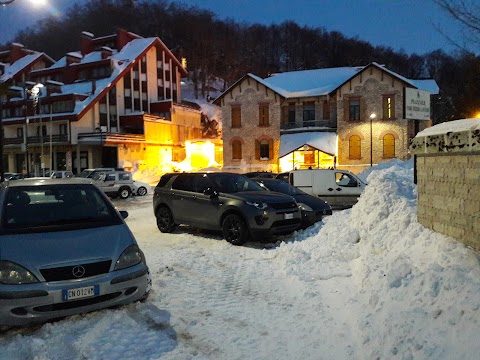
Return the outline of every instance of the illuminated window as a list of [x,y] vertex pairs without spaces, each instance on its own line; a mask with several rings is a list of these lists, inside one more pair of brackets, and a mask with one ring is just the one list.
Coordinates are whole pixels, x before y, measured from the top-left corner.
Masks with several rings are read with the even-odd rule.
[[263,159],[269,159],[269,142],[266,140],[262,140],[260,143],[260,158]]
[[349,102],[349,120],[360,120],[360,99],[350,99]]
[[242,159],[242,145],[240,140],[235,140],[233,141],[232,142],[232,159],[237,160]]
[[383,98],[383,119],[394,119],[395,117],[395,99],[393,95],[384,95]]
[[383,138],[383,158],[389,159],[390,158],[394,158],[395,156],[395,139],[393,135],[391,134],[386,134]]
[[349,139],[349,159],[361,159],[361,140],[359,136],[357,135],[352,135]]
[[269,126],[269,106],[267,105],[259,105],[259,126]]
[[240,128],[241,126],[241,108],[240,106],[236,106],[231,108],[231,120],[232,122],[231,127],[234,128]]

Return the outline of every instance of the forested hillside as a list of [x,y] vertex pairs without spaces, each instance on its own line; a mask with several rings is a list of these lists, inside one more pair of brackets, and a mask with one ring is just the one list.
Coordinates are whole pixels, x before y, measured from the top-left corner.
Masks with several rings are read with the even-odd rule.
[[478,103],[480,92],[480,59],[476,55],[464,51],[449,55],[440,49],[424,54],[411,54],[395,51],[387,45],[374,47],[368,42],[343,36],[340,32],[330,32],[320,27],[315,28],[300,26],[292,21],[276,25],[244,24],[229,20],[220,20],[210,11],[164,0],[153,1],[111,0],[89,0],[80,2],[68,11],[63,20],[52,17],[38,23],[35,27],[26,29],[17,34],[15,41],[35,50],[43,51],[57,59],[69,51],[79,50],[79,36],[82,31],[92,32],[96,36],[111,35],[118,26],[146,37],[157,36],[176,54],[187,59],[191,80],[196,84],[197,96],[206,96],[210,79],[217,78],[224,79],[224,88],[248,72],[264,77],[270,73],[328,67],[366,65],[373,61],[384,64],[389,68],[408,78],[435,78],[443,93],[437,105],[436,121],[440,122],[456,118],[471,117],[480,110]]

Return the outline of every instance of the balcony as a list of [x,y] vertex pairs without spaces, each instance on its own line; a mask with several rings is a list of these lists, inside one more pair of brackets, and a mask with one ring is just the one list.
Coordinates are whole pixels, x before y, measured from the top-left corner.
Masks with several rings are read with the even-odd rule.
[[[69,141],[68,134],[55,134],[57,135],[52,135],[50,140],[50,135],[43,136],[43,140],[40,136],[29,136],[26,142],[30,145],[38,145],[42,143],[46,144],[51,142],[54,143],[65,143]],[[3,145],[19,145],[24,143],[24,137],[17,137],[15,138],[4,138]]]
[[291,122],[283,122],[281,125],[281,130],[293,130],[303,128],[324,128],[335,129],[336,125],[335,121],[327,120],[305,120],[305,121],[293,123]]

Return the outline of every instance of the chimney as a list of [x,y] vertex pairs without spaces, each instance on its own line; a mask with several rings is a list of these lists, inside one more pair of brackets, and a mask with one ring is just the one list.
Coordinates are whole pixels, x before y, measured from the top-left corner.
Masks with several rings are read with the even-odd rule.
[[10,63],[13,63],[20,59],[26,55],[24,51],[23,52],[24,47],[22,44],[16,43],[11,43],[10,48],[10,54],[9,59]]
[[89,32],[84,31],[81,33],[80,40],[80,44],[81,54],[84,55],[88,54],[94,50],[93,40],[94,36],[93,34]]
[[117,31],[116,44],[118,52],[119,51],[129,42],[131,41],[130,37],[127,30],[120,28],[118,28]]
[[101,58],[104,59],[105,59],[113,55],[113,51],[110,47],[104,46],[103,46],[100,48],[101,52]]
[[74,63],[80,63],[83,56],[78,53],[74,52],[71,52],[66,54],[66,62],[67,66],[68,66]]

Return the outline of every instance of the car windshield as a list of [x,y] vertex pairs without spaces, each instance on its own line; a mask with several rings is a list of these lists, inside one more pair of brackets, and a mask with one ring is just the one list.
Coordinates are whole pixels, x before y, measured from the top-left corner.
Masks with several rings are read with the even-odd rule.
[[213,182],[217,188],[218,191],[225,193],[234,193],[248,191],[265,191],[259,184],[245,176],[241,175],[233,174],[228,174],[213,173],[207,175]]
[[73,227],[83,227],[83,228],[114,225],[123,223],[112,205],[108,203],[95,186],[78,184],[67,185],[50,185],[32,186],[10,187],[6,192],[2,220],[2,229],[7,232],[22,232],[45,227],[52,227],[56,230],[66,230]]
[[273,191],[290,195],[303,195],[306,193],[295,187],[284,181],[278,180],[271,180],[273,181],[265,180],[261,180],[261,181],[265,187],[271,191]]
[[86,169],[82,171],[81,172],[78,176],[83,178],[87,178],[91,176],[90,175],[94,172],[94,170],[90,170]]

